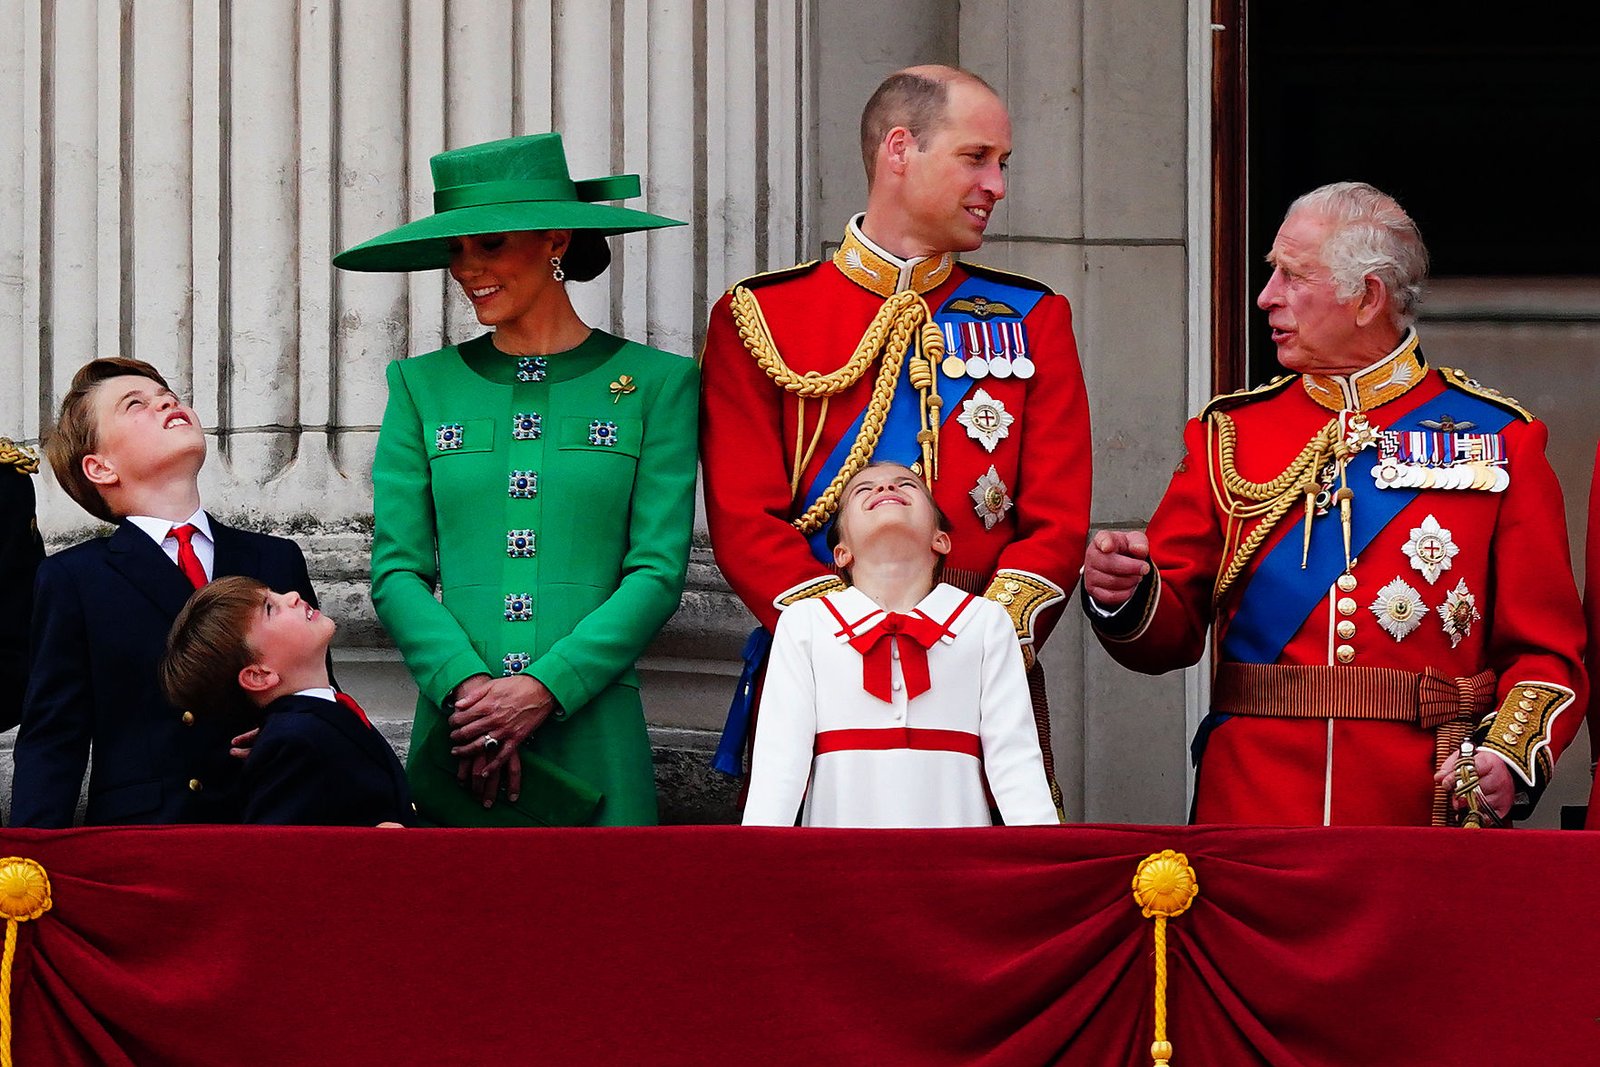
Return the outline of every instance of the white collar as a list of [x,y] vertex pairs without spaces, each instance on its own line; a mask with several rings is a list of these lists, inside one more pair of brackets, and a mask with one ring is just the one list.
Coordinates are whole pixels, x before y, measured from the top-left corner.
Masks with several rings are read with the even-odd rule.
[[202,507],[196,510],[188,519],[175,523],[170,520],[148,516],[134,515],[127,516],[127,521],[141,529],[159,545],[165,542],[174,528],[186,523],[195,526],[198,533],[202,535],[206,540],[215,543],[208,516]]

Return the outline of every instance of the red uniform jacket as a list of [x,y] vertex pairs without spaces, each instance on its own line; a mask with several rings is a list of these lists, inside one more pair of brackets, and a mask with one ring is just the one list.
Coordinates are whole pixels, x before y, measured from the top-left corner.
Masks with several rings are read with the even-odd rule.
[[[975,272],[1030,291],[1036,302],[1022,320],[1035,375],[940,384],[945,397],[934,498],[953,524],[945,580],[1005,604],[1025,643],[1043,639],[1082,567],[1092,480],[1089,417],[1068,302],[1035,281],[955,263],[952,256],[903,264],[863,241],[855,225],[836,259],[749,280],[779,356],[795,373],[836,371],[848,361],[889,292],[910,287],[922,293],[933,313],[939,311]],[[716,559],[735,592],[768,630],[776,625],[780,601],[837,587],[831,565],[821,562],[791,521],[804,510],[805,492],[834,450],[868,404],[878,365],[828,401],[807,398],[802,414],[796,395],[775,386],[739,337],[726,295],[712,312],[703,358],[702,455],[708,524]],[[1012,419],[991,453],[958,420],[965,407],[950,397],[964,386],[970,401],[981,387]],[[989,528],[972,494],[991,469],[989,506],[1004,511]],[[799,501],[791,491],[790,471],[796,453],[813,452],[801,475]],[[822,433],[811,444],[820,416]]]
[[[1391,356],[1349,378],[1289,377],[1248,395],[1218,399],[1185,430],[1186,453],[1148,529],[1153,572],[1130,602],[1108,619],[1088,609],[1104,646],[1121,664],[1150,674],[1195,664],[1212,629],[1219,683],[1230,662],[1318,666],[1320,685],[1354,693],[1374,677],[1354,668],[1433,669],[1447,679],[1467,679],[1489,669],[1475,703],[1459,696],[1474,738],[1510,764],[1520,792],[1514,815],[1524,815],[1547,782],[1555,758],[1576,733],[1585,699],[1582,617],[1570,566],[1559,485],[1545,457],[1546,428],[1511,404],[1456,373],[1427,369],[1412,334]],[[1195,821],[1300,824],[1427,824],[1436,810],[1432,776],[1443,753],[1434,730],[1414,722],[1319,716],[1313,701],[1229,716],[1215,697],[1199,739]],[[1342,411],[1362,411],[1373,436],[1346,466],[1355,540],[1348,569],[1343,547],[1336,466],[1317,471],[1325,512],[1314,519],[1313,563],[1304,570],[1304,496],[1293,489],[1289,508],[1213,609],[1213,586],[1229,558],[1218,425],[1230,419],[1236,431],[1234,470],[1246,482],[1269,483]],[[1261,519],[1235,523],[1236,538],[1245,540]],[[1375,473],[1387,454],[1390,470],[1381,486]],[[1475,455],[1477,464],[1445,468]],[[1391,485],[1411,479],[1433,487]]]

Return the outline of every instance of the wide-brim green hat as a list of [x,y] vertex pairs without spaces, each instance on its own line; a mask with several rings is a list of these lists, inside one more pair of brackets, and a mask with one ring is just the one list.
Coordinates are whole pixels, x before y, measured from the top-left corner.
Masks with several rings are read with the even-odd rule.
[[401,226],[339,253],[332,263],[345,270],[379,272],[427,270],[449,266],[448,238],[526,230],[586,230],[608,235],[681,225],[679,220],[599,202],[637,197],[642,192],[638,175],[630,174],[575,181],[570,178],[560,134],[554,132],[487,142],[444,152],[431,157],[435,213]]

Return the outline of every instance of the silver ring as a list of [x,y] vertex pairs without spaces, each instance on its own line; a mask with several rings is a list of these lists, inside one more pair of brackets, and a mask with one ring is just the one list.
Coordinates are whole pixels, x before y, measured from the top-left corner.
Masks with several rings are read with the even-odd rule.
[[492,757],[497,753],[501,745],[500,741],[491,735],[483,735],[483,746],[485,754]]

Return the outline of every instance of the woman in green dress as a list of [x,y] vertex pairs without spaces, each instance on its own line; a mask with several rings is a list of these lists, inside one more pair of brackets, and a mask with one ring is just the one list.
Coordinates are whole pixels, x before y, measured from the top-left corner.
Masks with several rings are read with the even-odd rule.
[[565,282],[594,278],[610,263],[605,236],[679,223],[602,202],[640,195],[636,175],[572,182],[558,133],[467,146],[432,158],[435,213],[342,252],[333,262],[348,271],[409,271],[447,267],[491,333],[388,366],[388,399],[374,462],[373,602],[420,688],[407,769],[420,810],[433,823],[456,826],[639,825],[657,822],[653,767],[634,663],[680,602],[694,514],[698,374],[694,361],[617,338],[581,322],[566,293]]

